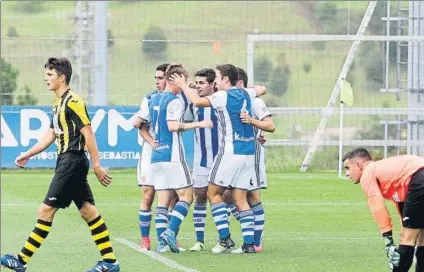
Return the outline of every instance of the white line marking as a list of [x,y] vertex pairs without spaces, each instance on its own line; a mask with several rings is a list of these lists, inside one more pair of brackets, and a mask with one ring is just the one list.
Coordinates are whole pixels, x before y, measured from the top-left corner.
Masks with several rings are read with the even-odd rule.
[[132,248],[138,252],[146,255],[155,260],[160,262],[165,265],[173,269],[176,269],[180,271],[189,272],[199,272],[198,270],[186,267],[179,264],[174,261],[167,258],[153,251],[142,252],[138,250],[139,246],[137,244],[127,240],[128,239],[120,238],[116,238],[115,240],[122,244],[123,244],[131,248]]
[[[261,202],[266,206],[321,206],[365,206],[368,204],[365,202]],[[139,205],[138,201],[137,203],[96,203],[96,206],[137,206]],[[1,203],[0,206],[38,206],[42,203]]]
[[[333,241],[358,241],[362,240],[366,241],[371,240],[381,240],[381,238],[377,237],[288,237],[286,238],[282,237],[278,237],[279,242],[280,241]],[[177,240],[185,241],[188,240],[193,240],[193,241],[197,238],[193,237],[189,238],[190,237],[182,237],[178,236]],[[213,241],[215,242],[219,239],[210,237],[211,238],[204,238],[205,241]],[[271,240],[275,241],[276,237],[273,238],[269,237],[263,237],[265,238],[261,238],[261,240]],[[236,242],[240,242],[243,240],[235,238],[231,238]],[[134,240],[140,239],[140,237],[135,237]],[[158,239],[152,238],[150,239],[153,241]]]

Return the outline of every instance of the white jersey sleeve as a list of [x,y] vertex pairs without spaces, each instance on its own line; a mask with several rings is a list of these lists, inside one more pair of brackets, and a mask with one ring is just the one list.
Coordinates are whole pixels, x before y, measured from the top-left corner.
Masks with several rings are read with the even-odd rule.
[[257,93],[255,88],[247,88],[245,89],[249,95],[250,98],[252,99],[256,97],[257,97]]
[[171,101],[167,106],[166,120],[169,121],[181,121],[184,109],[184,102],[180,99],[175,99]]
[[271,114],[266,105],[264,101],[260,98],[257,97],[252,100],[252,112],[255,118],[259,120],[263,120],[266,117],[271,116]]
[[137,116],[142,119],[146,121],[146,122],[150,122],[149,105],[149,99],[148,101],[147,97],[144,97],[141,104],[140,109],[137,113]]
[[219,109],[223,109],[226,107],[227,101],[227,92],[225,91],[219,91],[217,92],[216,92],[212,95],[207,97],[211,104],[213,108],[219,110]]
[[194,107],[193,109],[194,105],[191,103],[190,103],[184,113],[184,114],[183,118],[184,122],[193,122],[194,120],[194,111],[193,113]]

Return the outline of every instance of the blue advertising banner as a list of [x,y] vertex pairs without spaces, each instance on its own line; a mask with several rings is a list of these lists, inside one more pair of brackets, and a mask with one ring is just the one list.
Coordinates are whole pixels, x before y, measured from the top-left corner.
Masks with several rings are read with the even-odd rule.
[[[95,106],[87,107],[99,149],[99,154],[102,166],[117,168],[136,167],[140,154],[142,140],[138,133],[137,129],[133,128],[130,119],[139,108],[136,106],[118,106],[114,107],[110,106],[105,107]],[[22,106],[3,106],[1,109],[1,168],[11,168],[16,167],[14,163],[15,158],[21,153],[29,149],[48,130],[52,116],[52,107]],[[34,157],[27,163],[26,167],[32,168],[43,167],[55,167],[55,163],[57,156],[56,149],[56,145],[52,144],[49,148]],[[185,146],[187,161],[191,167],[193,160],[193,148],[194,140],[193,131],[188,131],[183,134],[183,139]]]

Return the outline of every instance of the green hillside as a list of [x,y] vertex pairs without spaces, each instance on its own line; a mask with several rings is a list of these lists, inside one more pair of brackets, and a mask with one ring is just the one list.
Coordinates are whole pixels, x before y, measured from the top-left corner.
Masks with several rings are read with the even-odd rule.
[[[242,1],[216,2],[204,1],[182,2],[161,1],[139,2],[135,1],[131,3],[113,2],[108,3],[109,27],[116,41],[109,51],[109,103],[117,105],[137,105],[142,95],[154,88],[153,75],[154,68],[159,64],[166,61],[174,61],[184,63],[193,74],[197,69],[204,67],[214,67],[217,63],[230,62],[242,67],[246,67],[246,35],[252,32],[282,34],[321,34],[325,32],[319,24],[313,4],[294,1]],[[21,1],[2,2],[1,16],[2,56],[20,71],[19,86],[28,85],[38,97],[38,104],[47,105],[51,103],[53,97],[45,88],[43,81],[43,64],[49,56],[66,55],[73,29],[72,17],[74,10],[73,2],[43,2],[43,12],[28,14],[18,9],[24,5]],[[277,106],[307,106],[320,107],[325,106],[350,46],[350,42],[327,42],[324,49],[312,43],[261,43],[256,45],[255,57],[266,56],[272,61],[274,67],[287,65],[292,73],[287,93],[281,97],[268,96],[267,100]],[[356,106],[380,106],[384,103],[390,105],[395,105],[394,94],[380,94],[376,89],[370,90],[362,64],[359,60],[352,74],[356,97]],[[142,53],[140,39],[152,25],[164,29],[169,42],[166,56],[161,60],[154,60],[147,57]],[[330,27],[347,25],[347,12],[349,7],[350,32],[354,33],[366,7],[366,2],[353,2],[348,5],[342,1],[337,1],[335,6],[341,19]],[[13,39],[6,37],[10,27],[15,27],[20,37]],[[220,54],[214,54],[212,44],[214,40],[222,41]],[[310,65],[310,72],[305,72],[304,65]],[[192,42],[197,40],[207,40],[211,42]],[[323,5],[327,3],[318,3],[315,8]],[[335,12],[329,9],[329,16]]]

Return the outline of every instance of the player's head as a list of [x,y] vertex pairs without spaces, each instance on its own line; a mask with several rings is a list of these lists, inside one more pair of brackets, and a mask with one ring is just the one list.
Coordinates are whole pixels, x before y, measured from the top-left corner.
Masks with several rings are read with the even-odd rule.
[[359,183],[363,172],[364,164],[365,163],[372,160],[370,153],[364,148],[357,148],[349,152],[344,155],[343,160],[344,167],[346,171],[346,176],[350,179],[356,184]]
[[167,63],[165,63],[158,66],[157,67],[155,73],[155,82],[157,90],[162,91],[164,90],[166,86],[165,73],[167,68],[169,64]]
[[46,70],[44,80],[46,83],[49,90],[56,90],[60,88],[60,87],[64,87],[68,86],[71,79],[72,73],[72,68],[71,64],[68,59],[64,58],[55,58],[53,57],[48,59],[44,66]]
[[237,67],[239,78],[238,76],[238,81],[236,86],[239,88],[247,88],[248,82],[248,76],[246,72],[241,68]]
[[216,75],[216,79],[215,80],[218,90],[227,90],[231,88],[232,87],[236,86],[238,79],[238,73],[237,69],[234,65],[230,64],[222,64],[216,66],[216,70],[215,71]]
[[215,91],[215,82],[216,75],[214,70],[209,68],[205,68],[200,70],[195,74],[196,80],[196,88],[198,92],[199,96],[204,97],[210,95],[212,95]]
[[179,76],[184,76],[186,80],[189,76],[189,73],[187,69],[180,64],[178,63],[171,63],[167,68],[165,74],[166,86],[167,90],[169,90],[175,93],[180,93],[182,89],[181,88],[180,86],[174,83],[170,80],[170,77],[174,74],[181,75]]

